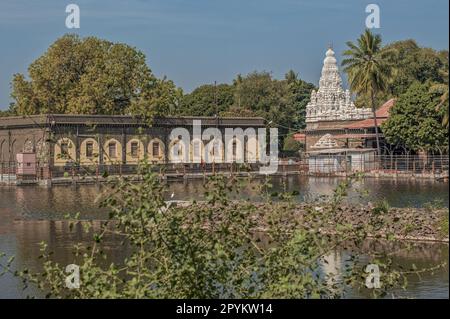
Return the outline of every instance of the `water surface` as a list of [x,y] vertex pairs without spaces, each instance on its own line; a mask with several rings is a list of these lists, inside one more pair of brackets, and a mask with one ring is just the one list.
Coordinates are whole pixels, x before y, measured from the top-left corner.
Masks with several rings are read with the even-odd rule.
[[[14,187],[0,186],[0,251],[16,256],[14,266],[18,269],[25,267],[38,270],[39,262],[39,243],[43,241],[47,242],[50,250],[54,252],[55,259],[62,264],[68,264],[73,262],[72,246],[78,242],[90,243],[92,235],[85,233],[81,227],[76,228],[74,232],[69,231],[67,222],[62,221],[67,213],[80,212],[82,217],[95,220],[106,218],[106,212],[98,209],[98,201],[102,193],[108,190],[106,186],[90,185],[79,186],[56,186],[51,188],[35,187]],[[348,200],[355,202],[372,202],[385,199],[394,207],[402,207],[409,206],[420,207],[432,202],[449,207],[448,183],[419,180],[399,180],[365,179],[355,184]],[[272,178],[273,189],[269,193],[276,193],[284,190],[296,192],[295,198],[299,201],[312,200],[322,195],[330,195],[342,179],[336,178],[315,178],[300,176],[290,176],[286,178]],[[427,274],[419,278],[410,278],[408,291],[399,293],[403,296],[417,298],[448,298],[449,276],[448,267],[436,271],[433,275]],[[411,253],[394,256],[400,264],[409,265],[413,263],[427,267],[435,265],[443,261],[448,261],[448,244],[424,244],[414,248]],[[191,180],[183,182],[170,182],[167,193],[167,198],[185,200],[202,198],[203,180]],[[33,290],[22,291],[20,282],[11,276],[0,277],[0,298],[19,298],[38,294]],[[105,244],[105,249],[110,253],[112,261],[119,262],[127,253],[127,247],[121,246],[121,239],[112,237]],[[244,199],[258,200],[262,197],[257,185],[263,180],[256,180],[239,195]],[[371,295],[366,291],[350,291],[347,297],[366,297]],[[345,257],[345,251],[336,251],[333,258],[335,264],[339,264]],[[380,247],[377,249],[391,249]]]

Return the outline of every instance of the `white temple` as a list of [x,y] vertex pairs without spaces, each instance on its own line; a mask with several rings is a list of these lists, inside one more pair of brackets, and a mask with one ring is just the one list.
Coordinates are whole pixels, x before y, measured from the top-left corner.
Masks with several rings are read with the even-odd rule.
[[356,108],[351,99],[349,90],[343,90],[341,77],[339,73],[334,51],[330,47],[326,53],[326,58],[324,59],[318,91],[312,90],[310,101],[306,107],[306,122],[330,121],[339,120],[358,120],[372,117],[372,113],[370,109],[366,108]]

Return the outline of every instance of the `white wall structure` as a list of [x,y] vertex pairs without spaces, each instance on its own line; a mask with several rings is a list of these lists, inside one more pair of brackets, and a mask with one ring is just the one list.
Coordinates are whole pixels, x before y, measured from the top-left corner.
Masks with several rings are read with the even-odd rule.
[[330,149],[328,150],[323,150],[311,152],[310,151],[308,160],[309,172],[314,173],[321,173],[328,174],[342,172],[354,173],[359,172],[366,172],[371,171],[377,168],[377,165],[375,157],[376,151],[375,149]]

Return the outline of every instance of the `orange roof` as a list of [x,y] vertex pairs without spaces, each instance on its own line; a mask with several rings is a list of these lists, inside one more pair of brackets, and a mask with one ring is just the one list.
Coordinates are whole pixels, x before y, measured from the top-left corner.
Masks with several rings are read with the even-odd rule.
[[[352,124],[347,127],[347,128],[351,129],[362,128],[369,128],[374,127],[374,122],[373,118],[369,119],[366,119]],[[382,123],[388,119],[386,118],[377,118],[377,125],[380,126],[381,124]]]
[[[389,116],[389,111],[391,107],[395,104],[395,99],[392,98],[383,104],[376,112],[377,122],[378,126],[379,126],[385,121],[386,121]],[[374,122],[373,118],[370,118],[350,124],[347,128],[351,129],[360,128],[367,128],[374,127]]]
[[378,118],[385,118],[389,117],[389,111],[391,107],[395,104],[395,99],[393,98],[383,104],[376,112],[377,119]]
[[297,133],[293,135],[294,139],[295,140],[300,141],[304,141],[304,140],[306,137],[306,135],[301,133]]
[[353,139],[369,138],[377,136],[374,134],[355,134],[349,133],[351,134],[345,134],[333,135],[333,138],[338,139],[348,139],[346,138]]

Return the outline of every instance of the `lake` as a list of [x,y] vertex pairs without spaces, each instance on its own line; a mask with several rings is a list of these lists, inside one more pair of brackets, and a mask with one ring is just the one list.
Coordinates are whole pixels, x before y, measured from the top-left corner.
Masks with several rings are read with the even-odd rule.
[[[50,250],[55,252],[55,259],[62,264],[69,264],[72,259],[71,247],[75,242],[89,242],[92,237],[80,228],[69,233],[68,223],[63,220],[66,213],[80,212],[82,218],[93,219],[105,219],[106,213],[98,208],[98,198],[107,187],[99,185],[80,185],[78,186],[57,186],[49,188],[31,186],[27,187],[16,187],[0,186],[0,251],[16,256],[14,266],[19,269],[25,267],[32,269],[38,269],[39,243],[43,241],[47,242]],[[375,202],[385,198],[392,207],[404,207],[408,206],[421,207],[431,202],[447,207],[449,206],[448,184],[429,180],[415,180],[371,179],[367,178],[357,182],[349,194],[349,202]],[[299,201],[308,201],[323,195],[329,195],[342,179],[338,178],[323,178],[300,176],[289,176],[272,178],[273,189],[269,192],[275,194],[284,190],[295,191],[295,199]],[[426,274],[419,278],[410,277],[407,292],[400,292],[401,296],[417,298],[448,298],[449,282],[448,265],[432,274]],[[393,257],[401,264],[409,265],[413,263],[419,266],[428,267],[444,261],[448,261],[448,244],[423,243],[415,245],[411,252]],[[189,180],[178,182],[169,182],[167,198],[185,200],[202,198],[203,180]],[[0,278],[0,298],[20,298],[37,292],[30,291],[23,292],[19,281],[11,276],[7,275]],[[119,238],[110,238],[105,244],[105,249],[110,251],[113,261],[119,261],[127,254],[126,247],[121,246]],[[255,180],[241,192],[241,199],[259,200],[262,194],[255,188],[263,180]],[[345,251],[337,251],[332,257],[336,265],[345,258]],[[367,292],[350,291],[348,297],[368,297]],[[389,246],[378,246],[378,249],[395,249]]]

